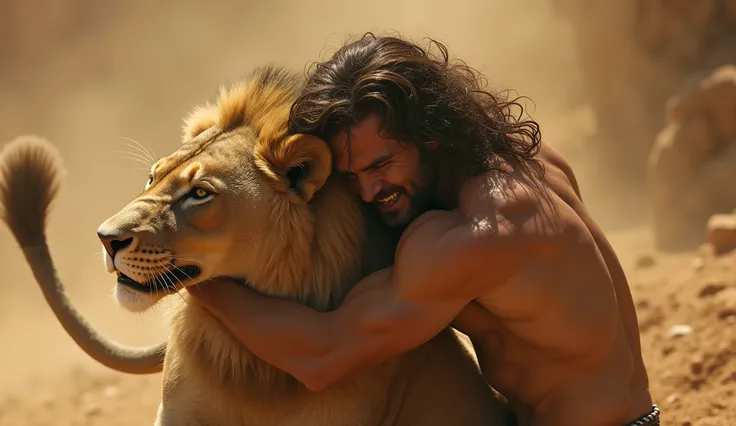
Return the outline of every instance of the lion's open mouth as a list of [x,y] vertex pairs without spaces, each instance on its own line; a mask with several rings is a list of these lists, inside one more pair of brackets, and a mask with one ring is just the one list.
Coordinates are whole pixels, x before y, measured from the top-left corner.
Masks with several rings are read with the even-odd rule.
[[132,279],[119,271],[118,275],[117,282],[138,291],[147,293],[170,292],[175,292],[200,274],[201,270],[195,266],[181,266],[163,273],[157,274],[156,277],[145,283],[140,283]]

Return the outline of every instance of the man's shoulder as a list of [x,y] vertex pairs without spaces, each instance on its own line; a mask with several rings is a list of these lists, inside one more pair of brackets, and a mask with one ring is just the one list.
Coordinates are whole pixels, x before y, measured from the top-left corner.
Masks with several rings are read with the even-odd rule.
[[397,249],[397,254],[409,250],[414,251],[418,250],[422,251],[432,248],[432,242],[436,243],[443,238],[446,234],[464,223],[464,217],[459,211],[431,210],[422,214],[412,221],[402,234]]
[[476,229],[490,239],[537,235],[548,237],[562,236],[576,221],[577,216],[544,181],[535,181],[497,173],[489,172],[467,181],[461,191],[458,209],[470,224],[476,224]]

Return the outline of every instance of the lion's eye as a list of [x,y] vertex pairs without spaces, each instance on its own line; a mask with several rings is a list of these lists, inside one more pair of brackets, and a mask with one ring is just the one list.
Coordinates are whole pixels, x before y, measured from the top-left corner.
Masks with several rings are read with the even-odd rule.
[[216,194],[216,193],[210,190],[200,187],[194,187],[180,199],[181,204],[182,208],[187,209],[187,208],[204,204],[210,201]]
[[194,188],[191,193],[192,198],[199,200],[206,198],[212,194],[208,191],[202,188]]

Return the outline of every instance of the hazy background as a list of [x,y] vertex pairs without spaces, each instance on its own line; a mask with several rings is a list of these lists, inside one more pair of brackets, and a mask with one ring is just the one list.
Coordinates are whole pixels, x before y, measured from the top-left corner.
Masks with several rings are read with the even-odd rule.
[[[275,61],[303,71],[309,62],[325,58],[348,37],[372,31],[382,34],[391,31],[416,38],[428,36],[446,43],[451,53],[484,73],[493,89],[513,89],[535,101],[527,110],[541,125],[543,138],[568,156],[577,170],[586,201],[604,222],[619,213],[596,208],[596,202],[608,196],[595,193],[596,177],[580,152],[596,125],[581,99],[580,75],[570,27],[543,0],[359,1],[157,1],[96,2],[89,0],[5,0],[0,3],[0,141],[4,143],[25,132],[45,136],[59,148],[68,171],[49,224],[50,245],[61,276],[83,313],[103,332],[127,344],[153,343],[164,336],[162,312],[133,316],[116,306],[110,293],[115,279],[106,274],[99,258],[100,245],[95,232],[98,225],[141,191],[147,177],[142,165],[120,152],[131,151],[122,137],[134,139],[162,156],[176,149],[180,142],[182,118],[193,106],[210,98],[221,84],[234,81],[257,65]],[[0,259],[5,290],[0,297],[0,393],[38,377],[49,377],[72,365],[102,369],[82,353],[63,331],[47,307],[16,244],[4,226],[0,228]]]

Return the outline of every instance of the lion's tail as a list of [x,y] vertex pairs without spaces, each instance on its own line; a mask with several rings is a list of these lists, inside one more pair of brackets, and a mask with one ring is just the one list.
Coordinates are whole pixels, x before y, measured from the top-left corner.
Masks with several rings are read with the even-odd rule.
[[4,220],[22,249],[47,302],[66,331],[81,348],[94,359],[106,366],[118,371],[133,374],[148,374],[161,372],[166,343],[144,348],[126,347],[110,340],[96,332],[71,303],[57,274],[46,240],[45,229],[50,206],[57,194],[62,167],[61,159],[54,147],[44,139],[25,134],[6,145],[0,153],[0,211]]

